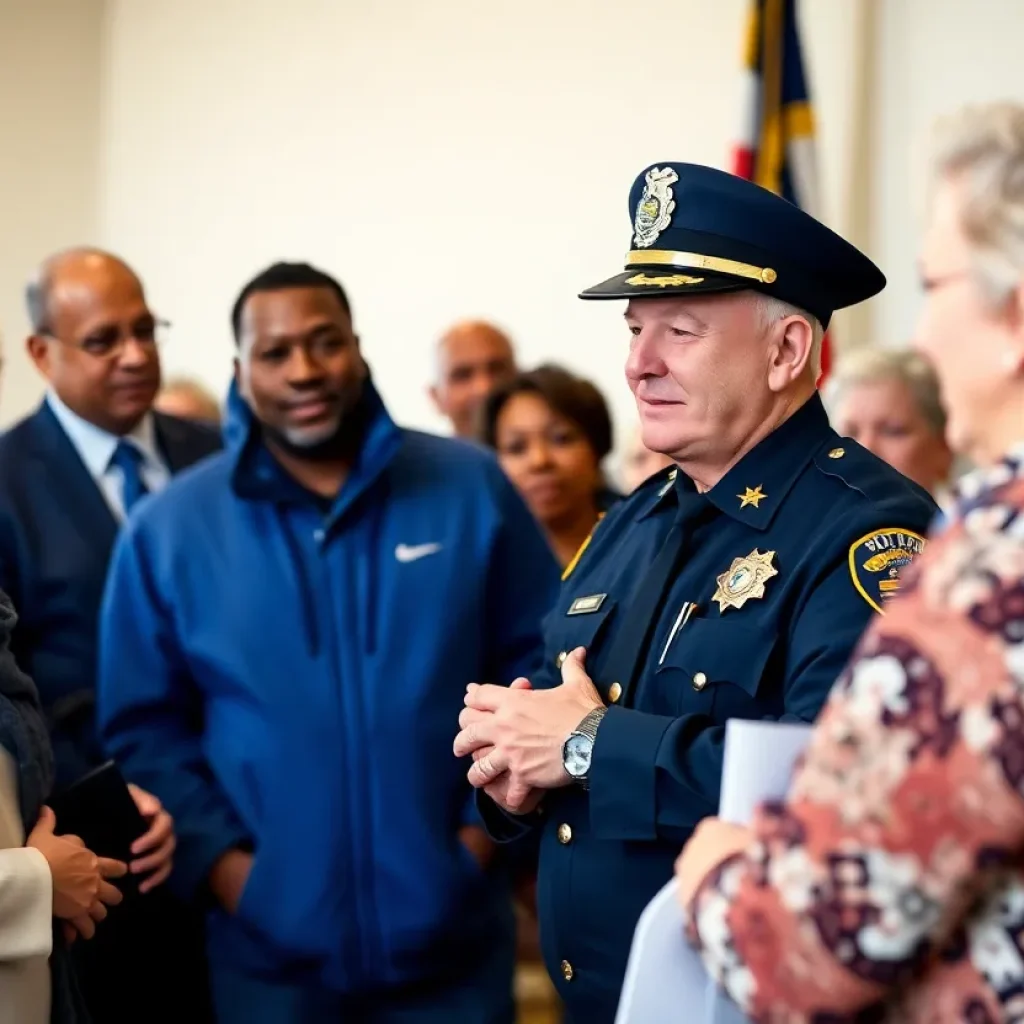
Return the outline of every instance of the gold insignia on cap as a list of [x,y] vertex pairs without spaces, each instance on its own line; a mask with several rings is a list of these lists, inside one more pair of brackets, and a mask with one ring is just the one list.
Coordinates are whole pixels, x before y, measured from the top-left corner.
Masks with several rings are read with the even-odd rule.
[[778,278],[778,274],[773,268],[754,265],[701,253],[664,250],[647,250],[643,251],[631,250],[626,257],[626,266],[670,266],[675,268],[705,270],[740,278],[753,280],[768,284],[774,283]]
[[759,508],[759,502],[767,497],[762,490],[763,485],[758,484],[755,488],[745,487],[745,493],[737,496],[741,502],[741,509],[753,504],[754,508]]
[[638,274],[626,280],[625,284],[632,286],[652,286],[657,287],[690,286],[702,283],[705,279],[701,277],[694,277],[680,274],[657,276],[649,276],[645,274]]
[[678,174],[671,168],[661,169],[653,166],[646,174],[643,192],[637,206],[634,222],[634,242],[637,247],[644,248],[651,246],[670,223],[675,206],[671,185],[678,181]]
[[712,599],[719,604],[720,614],[730,607],[740,609],[748,600],[763,598],[765,591],[765,582],[778,574],[778,570],[772,565],[776,552],[772,551],[761,553],[756,549],[747,556],[734,559],[728,571],[717,577],[718,587]]

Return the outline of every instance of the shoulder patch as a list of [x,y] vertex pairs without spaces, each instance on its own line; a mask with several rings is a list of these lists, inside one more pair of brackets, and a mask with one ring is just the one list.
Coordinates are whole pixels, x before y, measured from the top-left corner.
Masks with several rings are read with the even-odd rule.
[[848,559],[850,572],[855,588],[874,610],[884,614],[884,604],[898,593],[900,571],[925,549],[927,541],[922,535],[914,531],[898,527],[879,529],[861,537],[850,546]]
[[598,526],[606,513],[601,512],[593,527],[563,571],[561,577],[562,582],[568,579],[577,566],[579,562],[589,545]]

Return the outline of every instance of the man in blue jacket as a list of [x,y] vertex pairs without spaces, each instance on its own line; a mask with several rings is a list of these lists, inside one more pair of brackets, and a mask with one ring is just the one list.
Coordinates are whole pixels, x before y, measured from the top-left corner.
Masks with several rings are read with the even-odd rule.
[[369,377],[344,291],[334,279],[307,265],[277,264],[246,285],[232,313],[238,356],[226,430],[227,450],[143,504],[117,544],[102,614],[99,699],[102,737],[132,776],[162,799],[176,818],[179,840],[174,882],[184,893],[210,896],[209,947],[218,1020],[227,1024],[336,1024],[340,1021],[511,1023],[514,931],[508,891],[477,821],[465,767],[451,755],[450,730],[470,681],[509,683],[537,667],[541,620],[557,596],[557,569],[537,527],[489,455],[471,444],[401,429],[389,417]]

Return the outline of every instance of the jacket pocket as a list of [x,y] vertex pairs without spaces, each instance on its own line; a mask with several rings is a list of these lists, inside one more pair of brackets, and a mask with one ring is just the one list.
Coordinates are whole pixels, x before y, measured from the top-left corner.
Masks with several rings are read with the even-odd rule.
[[764,673],[777,640],[777,631],[764,625],[751,625],[720,619],[696,619],[686,626],[670,647],[656,672],[658,701],[661,713],[676,714],[702,713],[711,715],[720,723],[731,717],[744,717],[767,713],[764,706],[768,684]]

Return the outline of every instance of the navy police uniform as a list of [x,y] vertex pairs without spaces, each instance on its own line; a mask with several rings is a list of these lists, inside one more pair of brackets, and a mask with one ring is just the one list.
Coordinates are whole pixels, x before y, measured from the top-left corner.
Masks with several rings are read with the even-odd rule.
[[[587,783],[551,791],[537,813],[514,819],[482,796],[480,807],[494,837],[506,841],[533,830],[541,831],[538,900],[544,957],[574,1024],[613,1022],[635,924],[645,906],[672,874],[674,859],[700,819],[717,812],[726,721],[731,718],[809,722],[814,720],[870,618],[898,590],[900,569],[920,551],[935,507],[928,494],[852,441],[835,434],[816,395],[746,455],[706,494],[680,470],[664,470],[607,514],[568,571],[558,604],[547,620],[545,668],[535,687],[558,685],[560,664],[575,647],[587,648],[586,668],[608,707],[596,731]],[[857,250],[794,206],[754,185],[710,168],[672,164],[647,169],[630,194],[635,233],[624,273],[583,294],[601,299],[756,288],[793,303],[827,324],[833,309],[864,299],[885,285],[881,273]]]

